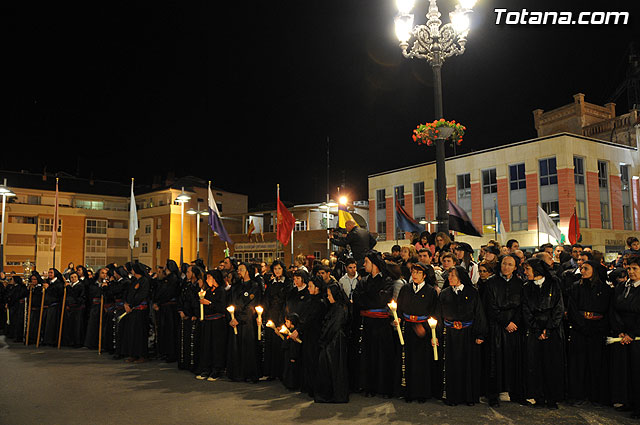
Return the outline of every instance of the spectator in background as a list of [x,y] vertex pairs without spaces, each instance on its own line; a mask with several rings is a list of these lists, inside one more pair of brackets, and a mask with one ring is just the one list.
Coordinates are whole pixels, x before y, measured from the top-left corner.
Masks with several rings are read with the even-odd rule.
[[510,253],[514,253],[515,251],[519,249],[519,243],[518,241],[514,239],[511,239],[507,241],[506,245],[510,252]]
[[631,236],[626,239],[626,244],[628,247],[628,249],[624,250],[618,261],[616,265],[618,267],[622,266],[623,259],[625,255],[640,255],[640,242],[638,238],[633,236]]
[[573,269],[574,270],[579,267],[578,262],[579,257],[583,250],[583,246],[579,244],[572,245],[570,253],[571,257],[569,261],[562,263],[563,270]]

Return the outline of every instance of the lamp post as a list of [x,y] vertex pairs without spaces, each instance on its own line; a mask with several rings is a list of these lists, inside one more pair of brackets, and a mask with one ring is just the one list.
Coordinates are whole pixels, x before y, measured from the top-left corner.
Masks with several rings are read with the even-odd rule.
[[0,186],[0,193],[2,196],[2,218],[0,240],[0,272],[4,272],[4,249],[5,227],[5,221],[6,199],[7,197],[16,196],[6,185],[6,179],[5,177],[3,185]]
[[196,239],[197,255],[196,259],[199,259],[199,250],[200,252],[199,246],[200,224],[200,220],[201,220],[200,216],[209,216],[209,210],[200,210],[200,204],[198,201],[197,205],[197,209],[191,208],[187,212],[187,214],[196,215]]
[[329,198],[329,194],[327,192],[327,201],[321,205],[326,207],[326,218],[327,240],[327,259],[330,258],[330,233],[329,229],[330,223],[329,224],[330,214],[330,208],[339,206],[337,205],[339,204]]
[[[413,20],[414,16],[411,12],[414,5],[414,0],[397,0],[398,14],[395,19],[395,29],[404,57],[409,58],[426,59],[433,69],[435,117],[438,120],[444,117],[442,95],[441,68],[446,58],[464,53],[469,27],[469,19],[467,14],[471,12],[476,0],[459,0],[454,11],[449,14],[451,22],[446,24],[442,23],[436,0],[429,0],[429,5],[426,24],[413,26]],[[436,230],[448,233],[448,222],[446,196],[445,149],[445,138],[440,138],[435,141],[436,149],[437,209],[437,218],[438,224]],[[409,39],[415,38],[413,45],[409,49]]]
[[183,246],[184,224],[184,204],[192,198],[184,191],[184,187],[182,187],[181,193],[177,196],[176,201],[181,204],[181,231],[180,254],[180,265],[184,264],[183,263]]

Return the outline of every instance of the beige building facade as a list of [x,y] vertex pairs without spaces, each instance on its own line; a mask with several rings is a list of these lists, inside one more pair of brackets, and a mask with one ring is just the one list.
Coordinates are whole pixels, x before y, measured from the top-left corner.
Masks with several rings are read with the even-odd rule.
[[[601,106],[585,102],[583,94],[577,94],[571,104],[547,112],[534,110],[534,121],[538,134],[536,138],[446,159],[447,197],[463,208],[475,224],[485,235],[481,238],[457,234],[456,239],[468,242],[476,248],[495,237],[495,212],[496,206],[510,238],[517,239],[522,247],[534,248],[545,242],[557,243],[545,234],[538,232],[537,205],[552,216],[567,239],[569,220],[575,209],[579,219],[583,244],[612,254],[623,249],[626,237],[638,233],[640,222],[639,195],[640,191],[638,142],[640,135],[637,110],[616,117],[614,103]],[[387,241],[380,243],[381,248],[388,249],[399,240],[401,245],[408,242],[395,227],[395,200],[399,200],[413,217],[430,221],[435,218],[435,189],[436,164],[432,162],[369,175],[370,226]]]

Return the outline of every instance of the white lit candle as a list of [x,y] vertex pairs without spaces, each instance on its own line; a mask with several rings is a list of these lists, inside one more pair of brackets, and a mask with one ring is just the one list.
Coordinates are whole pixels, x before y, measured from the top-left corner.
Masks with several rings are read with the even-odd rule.
[[261,306],[257,306],[256,305],[255,310],[258,315],[257,321],[257,325],[258,331],[257,329],[258,336],[258,340],[261,340],[261,331],[262,319],[263,307]]
[[429,317],[428,320],[427,320],[432,332],[432,340],[434,356],[434,360],[437,361],[438,359],[437,345],[435,344],[436,338],[436,333],[435,329],[437,324],[437,320],[433,317]]
[[[227,311],[231,314],[232,321],[235,320],[234,311],[235,311],[235,307],[232,305],[231,305],[227,307]],[[234,330],[234,334],[238,335],[237,334],[237,327],[235,326],[233,326]]]
[[404,340],[400,326],[400,323],[398,319],[397,312],[397,305],[394,299],[388,304],[388,306],[392,313],[395,321],[398,323],[398,326],[396,327],[401,345],[404,345]]

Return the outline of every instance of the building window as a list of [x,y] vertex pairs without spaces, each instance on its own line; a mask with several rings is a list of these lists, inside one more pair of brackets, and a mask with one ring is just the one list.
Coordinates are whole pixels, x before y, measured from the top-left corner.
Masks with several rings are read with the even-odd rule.
[[394,191],[395,201],[398,201],[403,208],[405,206],[404,195],[404,186],[396,186],[395,188],[394,186]]
[[527,205],[512,205],[511,208],[511,231],[517,231],[528,230],[528,226]]
[[377,224],[377,232],[379,236],[379,240],[386,240],[386,221],[378,221]]
[[41,196],[29,195],[28,195],[27,199],[27,203],[33,205],[41,205]]
[[556,158],[554,157],[539,160],[540,176],[540,186],[557,185],[557,181]]
[[494,225],[495,223],[496,216],[495,215],[495,210],[492,206],[491,208],[484,208],[483,211],[483,224],[486,225]]
[[385,189],[380,189],[376,190],[376,206],[377,210],[382,210],[386,209],[386,193]]
[[104,208],[104,201],[99,201],[79,200],[75,200],[75,207],[78,208],[86,209],[99,210],[103,210]]
[[145,232],[146,234],[150,234],[151,232],[151,226],[152,228],[151,224],[146,224],[145,227]]
[[146,242],[142,242],[141,245],[141,253],[145,254],[148,253],[148,243]]
[[611,223],[609,209],[609,204],[605,202],[601,202],[600,204],[601,208],[601,219],[602,229],[610,229],[611,227]]
[[88,254],[106,254],[106,239],[92,239],[86,238],[85,248],[86,246],[85,253]]
[[307,230],[306,227],[306,221],[296,221],[295,223],[294,230],[297,231],[303,231]]
[[103,220],[87,219],[86,224],[86,234],[107,234],[107,220]]
[[[29,224],[36,224],[36,221],[37,217],[23,216],[14,216],[12,215],[10,220],[12,223]],[[42,218],[41,221],[43,220]]]
[[457,200],[458,204],[467,214],[470,219],[472,214],[471,195],[470,173],[463,174],[457,175]]
[[44,237],[42,236],[38,236],[38,248],[37,248],[39,252],[51,251],[51,237],[49,236]]
[[413,183],[414,206],[415,205],[424,204],[425,202],[425,197],[424,182]]
[[574,172],[574,181],[576,185],[584,185],[585,180],[584,163],[584,158],[573,156]]
[[159,250],[161,249],[161,241],[157,241],[156,244],[156,249]]
[[586,228],[587,226],[587,215],[586,202],[583,200],[577,199],[576,202],[576,214],[578,218],[580,228]]
[[603,161],[598,161],[598,179],[599,187],[602,188],[607,188],[608,186],[608,181],[607,162]]
[[542,202],[540,206],[550,217],[556,225],[560,222],[558,213],[559,209],[559,202],[557,201],[551,201],[549,202]]
[[629,165],[621,164],[620,167],[621,189],[622,190],[624,191],[629,190],[629,185],[630,181],[629,177],[630,173],[629,169]]
[[483,194],[488,194],[497,193],[497,187],[496,168],[485,170],[482,171],[482,178]]
[[511,165],[509,166],[510,182],[510,189],[513,190],[526,189],[525,163]]
[[[53,218],[40,217],[39,220],[39,231],[46,232],[52,232],[53,230]],[[61,221],[59,218],[58,223],[58,228],[57,232],[61,232]]]

